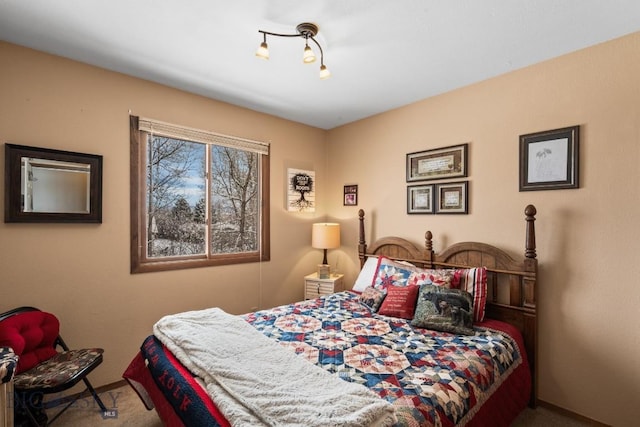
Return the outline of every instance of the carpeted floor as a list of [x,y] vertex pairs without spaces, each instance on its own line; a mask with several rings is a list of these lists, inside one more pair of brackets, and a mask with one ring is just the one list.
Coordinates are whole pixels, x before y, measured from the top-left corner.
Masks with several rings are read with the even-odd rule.
[[[127,385],[113,390],[100,393],[101,398],[108,409],[114,409],[113,418],[103,418],[95,402],[91,398],[81,399],[57,420],[54,425],[74,427],[98,426],[111,427],[121,426],[144,427],[161,427],[162,423],[154,410],[148,412],[132,388]],[[591,425],[561,415],[541,407],[534,409],[527,408],[511,426],[515,427],[579,427]]]
[[[100,410],[92,397],[81,398],[54,422],[53,426],[78,427],[117,427],[121,426],[144,427],[162,427],[163,424],[154,410],[148,411],[132,388],[128,385],[99,393],[101,399],[108,410],[113,411],[108,418],[103,418]],[[58,412],[58,408],[54,408],[48,411],[49,420]]]

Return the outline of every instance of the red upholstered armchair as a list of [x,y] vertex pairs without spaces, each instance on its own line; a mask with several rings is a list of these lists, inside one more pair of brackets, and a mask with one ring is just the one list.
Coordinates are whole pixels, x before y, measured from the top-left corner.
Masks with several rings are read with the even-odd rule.
[[[59,321],[53,314],[45,312],[33,307],[20,307],[0,314],[0,346],[10,346],[19,357],[14,382],[16,405],[16,412],[24,411],[31,423],[36,426],[52,424],[51,423],[85,393],[80,393],[73,396],[54,399],[44,402],[44,395],[62,392],[71,388],[81,381],[86,385],[86,389],[93,397],[103,413],[107,409],[86,377],[96,367],[102,362],[103,348],[89,348],[77,350],[70,350],[60,336],[59,331],[60,326]],[[66,404],[49,422],[45,410],[62,404]],[[63,351],[57,351],[57,347],[61,347]]]

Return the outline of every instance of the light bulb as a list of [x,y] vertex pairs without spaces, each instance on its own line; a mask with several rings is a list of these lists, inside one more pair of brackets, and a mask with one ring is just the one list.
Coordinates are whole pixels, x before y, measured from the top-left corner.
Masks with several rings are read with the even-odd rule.
[[304,49],[303,58],[303,62],[306,63],[311,63],[315,61],[316,59],[315,55],[312,49],[307,44]]
[[320,79],[328,79],[331,75],[331,73],[325,65],[324,64],[320,66],[320,71],[319,75]]
[[266,42],[262,42],[256,52],[255,55],[260,58],[267,60],[269,59],[269,55],[268,46]]

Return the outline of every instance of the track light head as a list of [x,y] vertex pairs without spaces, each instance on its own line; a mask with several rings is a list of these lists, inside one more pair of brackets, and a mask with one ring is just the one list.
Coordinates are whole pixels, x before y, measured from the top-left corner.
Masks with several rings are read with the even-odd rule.
[[268,46],[266,42],[262,42],[257,50],[255,54],[258,57],[262,59],[268,60],[269,59],[269,55]]
[[328,79],[331,75],[331,73],[323,63],[320,68],[319,76],[321,80],[323,80]]
[[303,56],[303,62],[306,63],[310,63],[315,62],[316,58],[314,53],[312,49],[310,48],[308,44],[306,44],[304,49]]
[[255,54],[258,57],[262,59],[268,60],[269,59],[269,55],[268,46],[266,42],[266,35],[267,34],[263,33],[263,41],[260,45]]

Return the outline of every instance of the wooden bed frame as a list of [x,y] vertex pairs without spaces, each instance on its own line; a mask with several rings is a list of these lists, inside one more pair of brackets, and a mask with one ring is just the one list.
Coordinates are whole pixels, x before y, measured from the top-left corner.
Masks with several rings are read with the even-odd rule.
[[477,242],[464,242],[454,244],[437,254],[433,250],[432,235],[431,231],[426,231],[424,248],[420,248],[404,238],[396,237],[383,237],[368,245],[365,238],[364,211],[359,209],[359,242],[358,249],[361,267],[363,266],[368,256],[384,256],[396,260],[404,260],[423,268],[460,268],[487,267],[487,291],[486,317],[508,323],[516,327],[522,334],[531,371],[532,385],[530,406],[535,407],[537,403],[537,359],[536,355],[537,337],[536,293],[537,269],[535,234],[535,222],[536,208],[529,204],[524,210],[526,225],[524,259],[515,260],[503,250],[489,244]]

